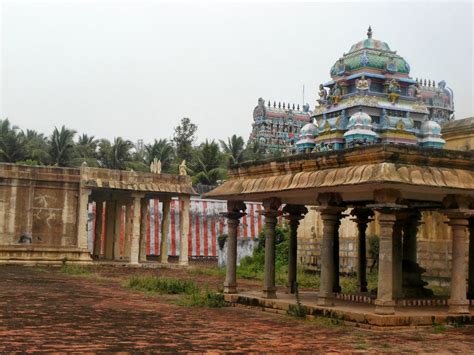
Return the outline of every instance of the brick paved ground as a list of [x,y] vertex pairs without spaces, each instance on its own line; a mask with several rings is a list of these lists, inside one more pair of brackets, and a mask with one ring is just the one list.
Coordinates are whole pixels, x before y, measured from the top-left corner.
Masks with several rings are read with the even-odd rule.
[[[256,351],[277,352],[316,351],[329,352],[380,351],[433,352],[472,352],[474,348],[474,327],[440,329],[432,328],[389,331],[374,331],[358,329],[348,326],[327,326],[324,321],[302,321],[283,315],[270,314],[256,310],[229,307],[218,309],[188,308],[170,304],[164,297],[148,295],[123,288],[119,281],[131,274],[151,274],[184,277],[194,277],[181,270],[135,270],[116,268],[98,268],[94,276],[78,277],[62,274],[56,269],[48,268],[44,269],[13,266],[0,266],[0,352],[29,351],[156,351],[166,352],[187,351],[234,351],[239,352]],[[221,282],[218,277],[199,276],[200,280],[215,286]]]

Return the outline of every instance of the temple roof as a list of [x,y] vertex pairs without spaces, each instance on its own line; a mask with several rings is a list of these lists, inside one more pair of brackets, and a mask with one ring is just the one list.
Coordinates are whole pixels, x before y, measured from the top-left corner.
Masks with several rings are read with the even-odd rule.
[[229,169],[229,179],[204,197],[231,200],[259,201],[271,197],[279,197],[283,203],[314,204],[318,193],[327,192],[341,193],[345,202],[361,202],[370,200],[375,189],[390,188],[400,190],[404,199],[423,201],[439,202],[448,194],[460,193],[474,197],[474,153],[404,146],[386,145],[373,145],[366,147],[358,147],[350,149],[298,155],[259,162],[246,162]]

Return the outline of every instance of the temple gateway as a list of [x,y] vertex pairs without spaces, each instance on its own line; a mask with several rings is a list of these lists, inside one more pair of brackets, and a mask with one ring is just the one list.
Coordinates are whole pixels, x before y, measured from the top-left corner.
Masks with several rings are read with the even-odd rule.
[[[288,294],[295,293],[298,243],[298,226],[312,205],[319,212],[322,222],[322,240],[320,254],[321,286],[314,300],[314,312],[326,312],[327,307],[344,309],[339,300],[362,302],[374,306],[373,311],[364,308],[363,314],[390,315],[403,312],[403,307],[409,305],[448,306],[446,314],[473,315],[470,305],[474,296],[474,152],[443,149],[446,143],[441,134],[441,125],[453,119],[453,94],[444,81],[438,82],[410,78],[410,65],[383,41],[373,39],[370,27],[366,39],[356,43],[331,68],[331,81],[320,85],[318,102],[313,111],[307,111],[301,122],[308,116],[311,122],[301,126],[293,151],[299,153],[271,160],[244,163],[230,167],[228,180],[205,196],[211,198],[227,200],[228,238],[228,264],[224,287],[229,300],[259,303],[272,308],[275,304],[269,300],[288,297],[275,292],[275,229],[280,209],[290,223]],[[424,269],[419,266],[417,256],[417,232],[425,212],[438,213],[452,230],[452,256],[449,300],[436,299],[422,279]],[[236,236],[241,217],[245,214],[245,201],[263,202],[265,218],[265,276],[261,294],[238,293],[236,275]],[[357,232],[357,263],[358,295],[342,295],[339,283],[339,227],[343,219],[351,219]],[[274,112],[285,109],[260,100],[254,114],[253,138],[265,143],[278,134],[277,129],[283,127],[284,133],[293,125],[275,121]],[[375,299],[367,293],[366,266],[366,229],[370,222],[377,223],[380,240],[377,293]],[[432,322],[439,309],[418,324]],[[353,313],[345,312],[346,319],[360,321]],[[286,113],[294,117],[293,107],[286,107]],[[413,324],[408,317],[400,323]],[[365,319],[368,323],[377,321]]]

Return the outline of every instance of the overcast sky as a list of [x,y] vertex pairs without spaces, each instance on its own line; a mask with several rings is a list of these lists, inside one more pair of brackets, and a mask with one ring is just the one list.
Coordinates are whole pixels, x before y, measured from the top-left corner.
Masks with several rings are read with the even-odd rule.
[[198,126],[199,141],[209,138],[222,139],[235,133],[247,139],[251,129],[252,112],[258,98],[301,104],[303,84],[306,89],[304,100],[314,107],[319,83],[328,81],[330,67],[354,43],[366,37],[367,26],[373,26],[373,38],[385,41],[409,62],[412,76],[439,81],[444,79],[453,90],[457,118],[474,116],[473,33],[473,2],[444,2],[326,3],[250,2],[244,3],[200,2],[176,3],[125,1],[114,3],[107,1],[37,1],[33,2],[1,0],[1,85],[0,118],[7,117],[22,128],[34,128],[49,135],[55,126],[65,125],[80,132],[111,139],[116,136],[148,142],[155,138],[170,138],[181,117],[190,117]]

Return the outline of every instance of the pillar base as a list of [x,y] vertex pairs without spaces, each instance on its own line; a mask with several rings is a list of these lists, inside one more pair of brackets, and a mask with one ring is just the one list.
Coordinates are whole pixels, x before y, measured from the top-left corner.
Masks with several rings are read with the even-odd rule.
[[267,288],[269,289],[265,289],[261,292],[263,292],[263,298],[272,299],[277,298],[276,293],[276,288]]
[[448,300],[448,313],[457,314],[468,314],[470,313],[469,308],[469,301],[465,300],[454,301]]
[[395,314],[395,301],[392,300],[390,301],[375,300],[375,312],[376,314],[385,315],[390,315]]
[[322,306],[330,307],[335,305],[334,300],[334,296],[331,292],[331,294],[324,294],[320,293],[318,296],[317,303],[317,305]]
[[286,291],[287,294],[294,294],[296,292],[296,288],[294,283],[292,284],[287,284]]
[[224,288],[223,293],[226,294],[233,294],[237,293],[237,285],[235,284],[232,285],[224,284]]
[[182,266],[188,266],[189,264],[188,260],[179,260],[179,265]]

